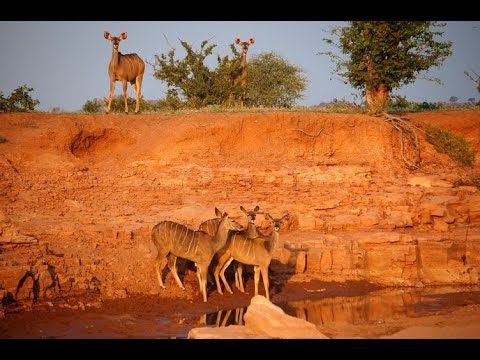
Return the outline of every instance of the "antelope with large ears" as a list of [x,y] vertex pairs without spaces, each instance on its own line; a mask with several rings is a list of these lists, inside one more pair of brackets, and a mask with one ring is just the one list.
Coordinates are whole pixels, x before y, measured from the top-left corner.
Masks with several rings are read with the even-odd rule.
[[[259,236],[255,225],[256,217],[260,210],[258,204],[252,211],[248,211],[242,206],[240,206],[240,210],[244,213],[247,218],[248,222],[248,226],[245,235],[250,238],[255,238]],[[236,288],[240,290],[243,294],[244,291],[243,276],[243,267],[242,263],[237,262],[235,266],[235,284]]]
[[[208,268],[215,253],[223,247],[227,241],[230,230],[243,230],[242,226],[229,217],[227,213],[223,213],[215,207],[216,214],[221,220],[215,236],[211,236],[202,231],[197,231],[190,229],[183,225],[170,221],[163,221],[154,226],[152,230],[152,239],[158,251],[157,258],[155,264],[155,269],[160,287],[165,288],[162,278],[162,271],[165,266],[164,261],[166,257],[170,254],[174,255],[172,263],[168,262],[169,267],[173,265],[174,268],[177,256],[193,261],[197,268],[197,275],[204,302],[208,301],[206,287]],[[184,289],[183,285],[178,277],[177,273],[171,269],[174,277],[180,287]]]
[[[240,82],[242,89],[242,95],[239,101],[239,105],[243,108],[246,95],[247,73],[247,63],[246,59],[249,46],[255,42],[255,40],[252,36],[248,41],[242,42],[240,38],[236,38],[235,43],[242,48],[242,52],[239,72],[233,74],[233,82],[234,86]],[[233,98],[233,94],[230,94],[228,101],[229,106],[231,106]]]
[[269,287],[268,268],[271,261],[272,255],[278,241],[279,237],[280,228],[283,222],[289,219],[289,215],[287,214],[280,218],[273,218],[267,213],[264,217],[270,221],[273,227],[272,234],[267,238],[258,237],[256,238],[250,238],[245,235],[237,234],[232,234],[228,249],[219,257],[217,266],[215,267],[214,274],[217,286],[217,291],[221,294],[223,294],[219,280],[219,274],[226,289],[229,293],[233,293],[226,280],[224,274],[225,270],[234,259],[241,263],[254,266],[255,295],[258,295],[258,285],[261,273],[267,299],[270,299],[269,292]]
[[145,62],[135,53],[122,55],[118,49],[120,41],[127,39],[127,33],[123,32],[119,37],[112,37],[108,31],[104,31],[104,38],[112,42],[112,57],[109,66],[108,71],[110,82],[110,90],[106,112],[107,114],[110,112],[111,104],[114,94],[116,81],[121,81],[123,86],[123,93],[125,108],[125,113],[128,114],[127,93],[127,83],[130,82],[136,95],[136,101],[135,114],[138,114],[141,95],[141,89],[145,67]]

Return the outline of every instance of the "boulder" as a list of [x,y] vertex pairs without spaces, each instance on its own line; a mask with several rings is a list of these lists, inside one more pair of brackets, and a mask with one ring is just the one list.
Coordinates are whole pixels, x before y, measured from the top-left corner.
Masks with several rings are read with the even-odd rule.
[[263,296],[258,295],[253,297],[245,315],[244,319],[247,332],[255,334],[259,336],[270,338],[291,339],[299,338],[324,339],[328,338],[317,330],[315,325],[304,320],[291,316],[285,314],[281,308],[273,304]]
[[234,325],[223,327],[207,327],[193,328],[188,334],[188,339],[243,339],[247,338],[260,339],[268,339],[272,338],[283,339],[297,339],[301,338],[316,339],[329,339],[326,336],[319,332],[314,324],[298,318],[286,315],[281,308],[273,304],[263,296],[258,295],[253,297],[244,317],[245,326]]

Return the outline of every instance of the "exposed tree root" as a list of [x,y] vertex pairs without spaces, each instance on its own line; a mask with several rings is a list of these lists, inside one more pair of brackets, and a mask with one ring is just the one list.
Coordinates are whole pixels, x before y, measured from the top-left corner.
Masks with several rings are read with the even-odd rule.
[[382,115],[387,122],[391,123],[393,127],[399,131],[401,150],[401,155],[404,162],[408,169],[413,170],[419,169],[421,164],[421,157],[418,136],[419,127],[413,124],[409,119],[393,116],[387,113],[383,113]]

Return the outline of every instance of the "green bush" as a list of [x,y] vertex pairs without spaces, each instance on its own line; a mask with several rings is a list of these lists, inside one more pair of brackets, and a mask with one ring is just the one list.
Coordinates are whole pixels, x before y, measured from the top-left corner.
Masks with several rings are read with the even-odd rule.
[[96,98],[92,100],[87,100],[82,107],[82,111],[88,113],[97,113],[101,112],[102,108],[102,101],[99,99]]
[[247,83],[247,97],[246,102],[248,106],[283,107],[289,108],[295,105],[296,101],[302,98],[307,84],[307,80],[302,69],[299,67],[291,64],[285,59],[279,55],[273,52],[254,54],[248,62]]
[[436,110],[440,108],[440,105],[436,103],[422,102],[424,103],[418,104],[417,103],[414,109],[414,110],[425,111],[432,110]]
[[458,163],[464,166],[473,167],[476,153],[474,149],[472,149],[472,144],[470,143],[462,137],[436,127],[428,127],[426,129],[426,140],[433,145],[438,152],[447,154],[447,155]]
[[[107,99],[99,99],[95,98],[92,100],[87,100],[82,107],[82,111],[88,113],[99,113],[105,111],[107,102]],[[160,107],[157,101],[145,100],[141,96],[140,103],[140,111],[152,112],[153,111],[158,111],[159,107]],[[110,112],[120,113],[124,113],[124,100],[123,95],[117,95],[112,100]],[[131,97],[127,97],[127,103],[129,108],[129,112],[133,109],[135,109],[136,103],[136,99]]]
[[[167,98],[161,101],[161,106],[171,109],[186,108],[200,108],[226,105],[243,97],[243,89],[241,83],[232,81],[240,73],[241,55],[232,43],[230,47],[232,56],[217,56],[217,62],[216,67],[206,65],[207,58],[213,54],[215,44],[209,45],[207,39],[201,43],[199,51],[195,50],[191,44],[181,41],[185,55],[183,59],[178,59],[173,48],[168,52],[155,56],[154,77],[166,83],[168,87]],[[279,55],[274,53],[263,53],[252,56],[247,65],[246,99],[244,99],[247,106],[266,107],[291,107],[301,98],[306,86],[307,81],[301,68],[291,64]]]
[[4,143],[9,141],[5,138],[0,136],[0,143]]
[[389,110],[393,110],[402,111],[412,109],[414,105],[415,104],[407,100],[405,96],[396,95],[392,95],[387,101],[387,107]]
[[169,110],[177,111],[183,107],[183,104],[181,100],[178,95],[177,91],[174,89],[168,89],[166,98],[164,99],[159,100],[158,104],[159,108],[163,108]]
[[419,103],[414,101],[410,101],[406,99],[406,97],[398,95],[394,95],[389,98],[387,102],[387,106],[388,110],[393,111],[410,111],[414,112],[421,111],[427,111],[436,110],[440,109],[444,107],[442,103],[425,102]]
[[33,99],[29,94],[29,92],[33,91],[33,88],[28,88],[26,84],[17,88],[12,92],[8,98],[5,98],[3,92],[0,92],[0,112],[23,112],[34,111],[36,106],[40,104],[40,103],[37,99]]

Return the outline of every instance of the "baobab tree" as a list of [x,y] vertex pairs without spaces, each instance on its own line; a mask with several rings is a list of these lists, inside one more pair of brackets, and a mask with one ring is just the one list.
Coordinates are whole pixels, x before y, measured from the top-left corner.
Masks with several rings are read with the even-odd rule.
[[[444,23],[425,21],[349,21],[348,26],[334,28],[331,32],[332,38],[323,39],[328,43],[335,45],[346,58],[332,52],[324,52],[319,54],[329,56],[336,64],[336,72],[355,88],[359,89],[365,97],[369,112],[374,113],[385,112],[387,100],[392,90],[415,81],[420,73],[425,72],[433,66],[440,66],[451,53],[451,42],[443,42],[435,40],[444,33],[431,28],[437,29],[443,27]],[[435,81],[440,83],[440,79],[426,78]]]

